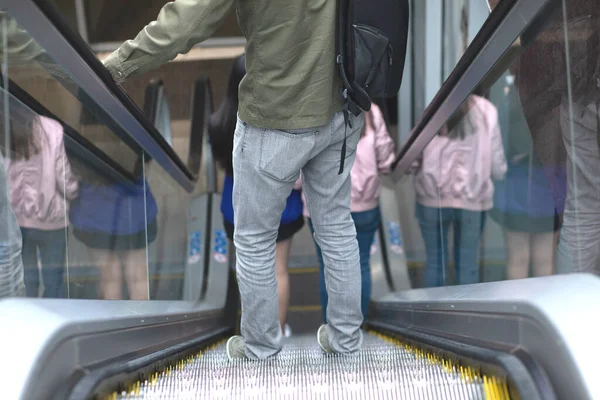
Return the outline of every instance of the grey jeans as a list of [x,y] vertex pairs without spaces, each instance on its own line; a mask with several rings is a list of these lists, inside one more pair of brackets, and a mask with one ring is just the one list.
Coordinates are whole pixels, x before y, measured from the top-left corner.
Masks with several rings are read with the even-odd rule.
[[350,211],[350,172],[354,162],[356,149],[364,122],[363,116],[351,118],[352,128],[348,127],[345,166],[342,174],[338,174],[345,131],[343,114],[337,113],[327,125],[310,129],[287,131],[256,128],[238,119],[234,140],[233,160],[234,176],[233,200],[235,229],[234,237],[237,259],[236,270],[242,305],[241,332],[246,344],[246,355],[251,359],[264,359],[277,354],[282,349],[282,335],[278,318],[277,285],[275,267],[275,243],[280,220],[286,201],[301,171],[303,175],[303,188],[315,230],[315,239],[323,252],[326,284],[329,297],[327,312],[330,345],[336,353],[352,353],[360,349],[362,343],[361,280],[358,243],[354,224]]
[[557,256],[557,273],[584,272],[600,274],[600,152],[598,134],[600,128],[599,123],[598,106],[595,101],[586,106],[575,103],[570,106],[566,98],[561,105],[561,129],[563,138],[568,156],[567,163],[567,194],[564,215],[563,226],[560,233],[560,239]]
[[10,202],[9,185],[2,155],[0,153],[0,299],[6,297],[25,296],[23,263],[21,258],[22,238],[20,228]]

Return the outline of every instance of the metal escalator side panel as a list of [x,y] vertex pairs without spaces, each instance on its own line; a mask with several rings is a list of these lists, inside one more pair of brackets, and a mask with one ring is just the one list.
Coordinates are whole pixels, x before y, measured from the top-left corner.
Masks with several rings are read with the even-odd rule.
[[209,79],[200,77],[194,84],[191,108],[191,123],[187,164],[192,173],[198,175],[200,171],[203,159],[203,150],[208,141],[208,127],[213,108],[213,104],[211,84]]
[[376,301],[393,292],[393,291],[389,283],[389,277],[387,271],[387,261],[382,247],[385,246],[380,228],[376,233],[371,250],[370,266],[372,287],[371,298],[372,301]]
[[389,280],[391,281],[393,291],[410,290],[412,287],[402,240],[402,232],[400,223],[399,206],[395,191],[389,180],[385,180],[381,187],[380,203],[382,219],[382,239],[386,254]]
[[0,313],[3,325],[0,331],[0,357],[4,362],[0,364],[0,380],[3,384],[1,399],[43,400],[66,397],[58,395],[73,379],[90,372],[93,366],[102,365],[108,362],[121,362],[129,357],[141,357],[181,342],[202,336],[219,334],[223,329],[223,312],[203,303],[176,301],[125,301],[46,299],[8,299],[0,301]]
[[199,301],[202,296],[202,289],[204,285],[206,252],[209,250],[206,247],[206,235],[210,235],[208,228],[208,219],[210,215],[209,204],[209,194],[204,194],[194,198],[191,202],[188,213],[187,232],[187,248],[185,266],[183,289],[183,300],[190,301]]
[[[209,193],[217,193],[217,168],[210,141],[210,136],[208,131],[211,115],[213,111],[213,101],[210,80],[206,78],[200,78],[195,82],[194,89],[194,96],[193,101],[194,105],[192,119],[192,130],[190,140],[190,161],[195,160],[200,161],[200,154],[202,155],[202,165],[206,179],[206,191]],[[199,154],[192,155],[192,151],[196,149],[196,145],[201,149]],[[197,142],[202,144],[193,144]]]
[[211,205],[212,211],[211,215],[210,238],[209,247],[205,250],[208,254],[208,264],[204,280],[206,288],[203,293],[203,299],[214,308],[219,309],[224,308],[226,304],[231,262],[230,258],[230,245],[225,230],[220,210],[221,195],[215,194],[209,194],[212,198]]
[[431,333],[477,345],[504,349],[514,354],[522,352],[542,368],[547,375],[558,398],[600,399],[600,380],[596,378],[597,363],[600,358],[600,349],[596,346],[597,332],[589,322],[590,316],[596,315],[600,305],[600,278],[589,274],[570,274],[537,278],[413,290],[394,293],[375,304],[370,322],[375,326],[385,325],[403,330]]

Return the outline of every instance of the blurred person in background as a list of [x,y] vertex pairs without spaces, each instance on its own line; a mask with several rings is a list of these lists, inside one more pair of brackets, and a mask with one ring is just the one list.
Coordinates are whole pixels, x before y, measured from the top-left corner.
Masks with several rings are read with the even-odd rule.
[[544,276],[552,274],[555,268],[555,257],[562,210],[557,210],[548,180],[548,174],[561,175],[566,179],[566,171],[563,165],[542,165],[535,151],[514,83],[514,76],[507,75],[493,88],[494,96],[494,104],[498,104],[500,124],[508,166],[507,174],[504,180],[495,182],[494,207],[490,212],[491,218],[503,227],[508,259],[506,279],[520,279],[530,277],[530,267],[534,276]]
[[419,223],[426,250],[426,261],[424,283],[426,287],[443,286],[449,284],[447,280],[448,254],[448,237],[451,226],[454,234],[454,261],[457,285],[479,283],[479,255],[481,236],[484,228],[485,212],[491,209],[493,205],[494,185],[491,179],[499,180],[503,179],[507,169],[496,107],[485,98],[477,95],[471,95],[461,106],[426,147],[416,165],[413,181],[417,198],[416,216]]
[[[512,74],[516,77],[515,81],[536,154],[544,167],[549,166],[545,171],[557,210],[564,209],[556,259],[556,273],[587,272],[600,274],[600,175],[600,60],[600,9],[596,0],[569,0],[561,3],[557,3],[536,38],[523,49],[518,59],[510,68]],[[566,191],[562,172],[553,170],[555,165],[566,166]],[[490,0],[490,6],[495,7],[500,0]]]
[[129,300],[149,300],[149,282],[147,248],[156,238],[158,208],[145,176],[145,168],[144,155],[139,155],[135,169],[133,181],[109,181],[99,176],[93,171],[83,168],[77,172],[82,174],[79,197],[73,202],[70,213],[74,236],[88,247],[94,263],[101,273],[100,288],[102,298],[113,300],[123,299],[123,283],[126,283]]
[[22,236],[22,256],[24,267],[26,293],[27,297],[38,297],[40,293],[40,265],[43,287],[43,297],[58,298],[67,296],[63,287],[66,264],[68,213],[70,201],[77,197],[78,183],[71,171],[70,164],[65,152],[63,127],[59,122],[45,117],[35,115],[19,121],[11,119],[9,136],[4,131],[1,136],[10,142],[10,151],[5,156],[5,165],[10,182],[11,204],[17,218]]

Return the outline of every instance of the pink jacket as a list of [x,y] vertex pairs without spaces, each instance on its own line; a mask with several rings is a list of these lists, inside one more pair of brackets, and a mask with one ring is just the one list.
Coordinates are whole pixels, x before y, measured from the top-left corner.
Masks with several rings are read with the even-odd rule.
[[64,135],[62,125],[56,121],[45,117],[39,117],[34,126],[34,137],[38,142],[40,151],[26,160],[5,158],[5,165],[9,178],[11,193],[11,203],[20,227],[44,230],[62,229],[68,225],[68,213],[69,201],[77,196],[78,188],[78,182],[73,176],[64,146]]
[[451,138],[446,135],[436,135],[423,152],[414,177],[414,183],[418,204],[429,207],[456,208],[474,211],[486,211],[493,207],[494,184],[491,179],[502,180],[506,174],[507,168],[498,120],[497,108],[485,98],[472,95],[469,100],[468,112],[455,129],[464,129],[464,138]]
[[[369,114],[365,119],[366,126],[364,135],[358,142],[355,161],[351,173],[351,212],[360,212],[374,209],[378,206],[380,191],[380,179],[379,174],[385,174],[391,172],[391,166],[395,157],[395,145],[388,132],[381,110],[374,103]],[[304,216],[309,217],[308,207],[304,206]],[[307,204],[303,194],[304,205]]]

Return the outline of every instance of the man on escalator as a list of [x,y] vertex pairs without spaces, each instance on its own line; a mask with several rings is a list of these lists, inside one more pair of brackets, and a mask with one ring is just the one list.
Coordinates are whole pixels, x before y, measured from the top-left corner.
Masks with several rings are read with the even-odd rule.
[[[165,4],[156,20],[148,25],[132,40],[127,41],[103,62],[116,81],[157,68],[212,35],[235,4],[240,25],[246,37],[246,74],[239,86],[239,115],[235,134],[233,155],[235,228],[234,241],[237,253],[237,275],[242,304],[241,335],[228,340],[227,351],[229,358],[264,359],[275,355],[282,349],[282,335],[278,319],[277,285],[275,271],[275,244],[281,215],[288,196],[302,170],[305,193],[315,232],[315,238],[322,250],[328,294],[327,321],[317,332],[318,342],[325,352],[348,354],[359,350],[362,342],[361,285],[358,244],[350,207],[350,175],[357,145],[364,122],[363,116],[352,117],[347,132],[342,109],[342,85],[336,71],[335,52],[336,2],[324,0],[298,0],[294,2],[275,0],[178,0]],[[340,157],[345,142],[345,156]]]

